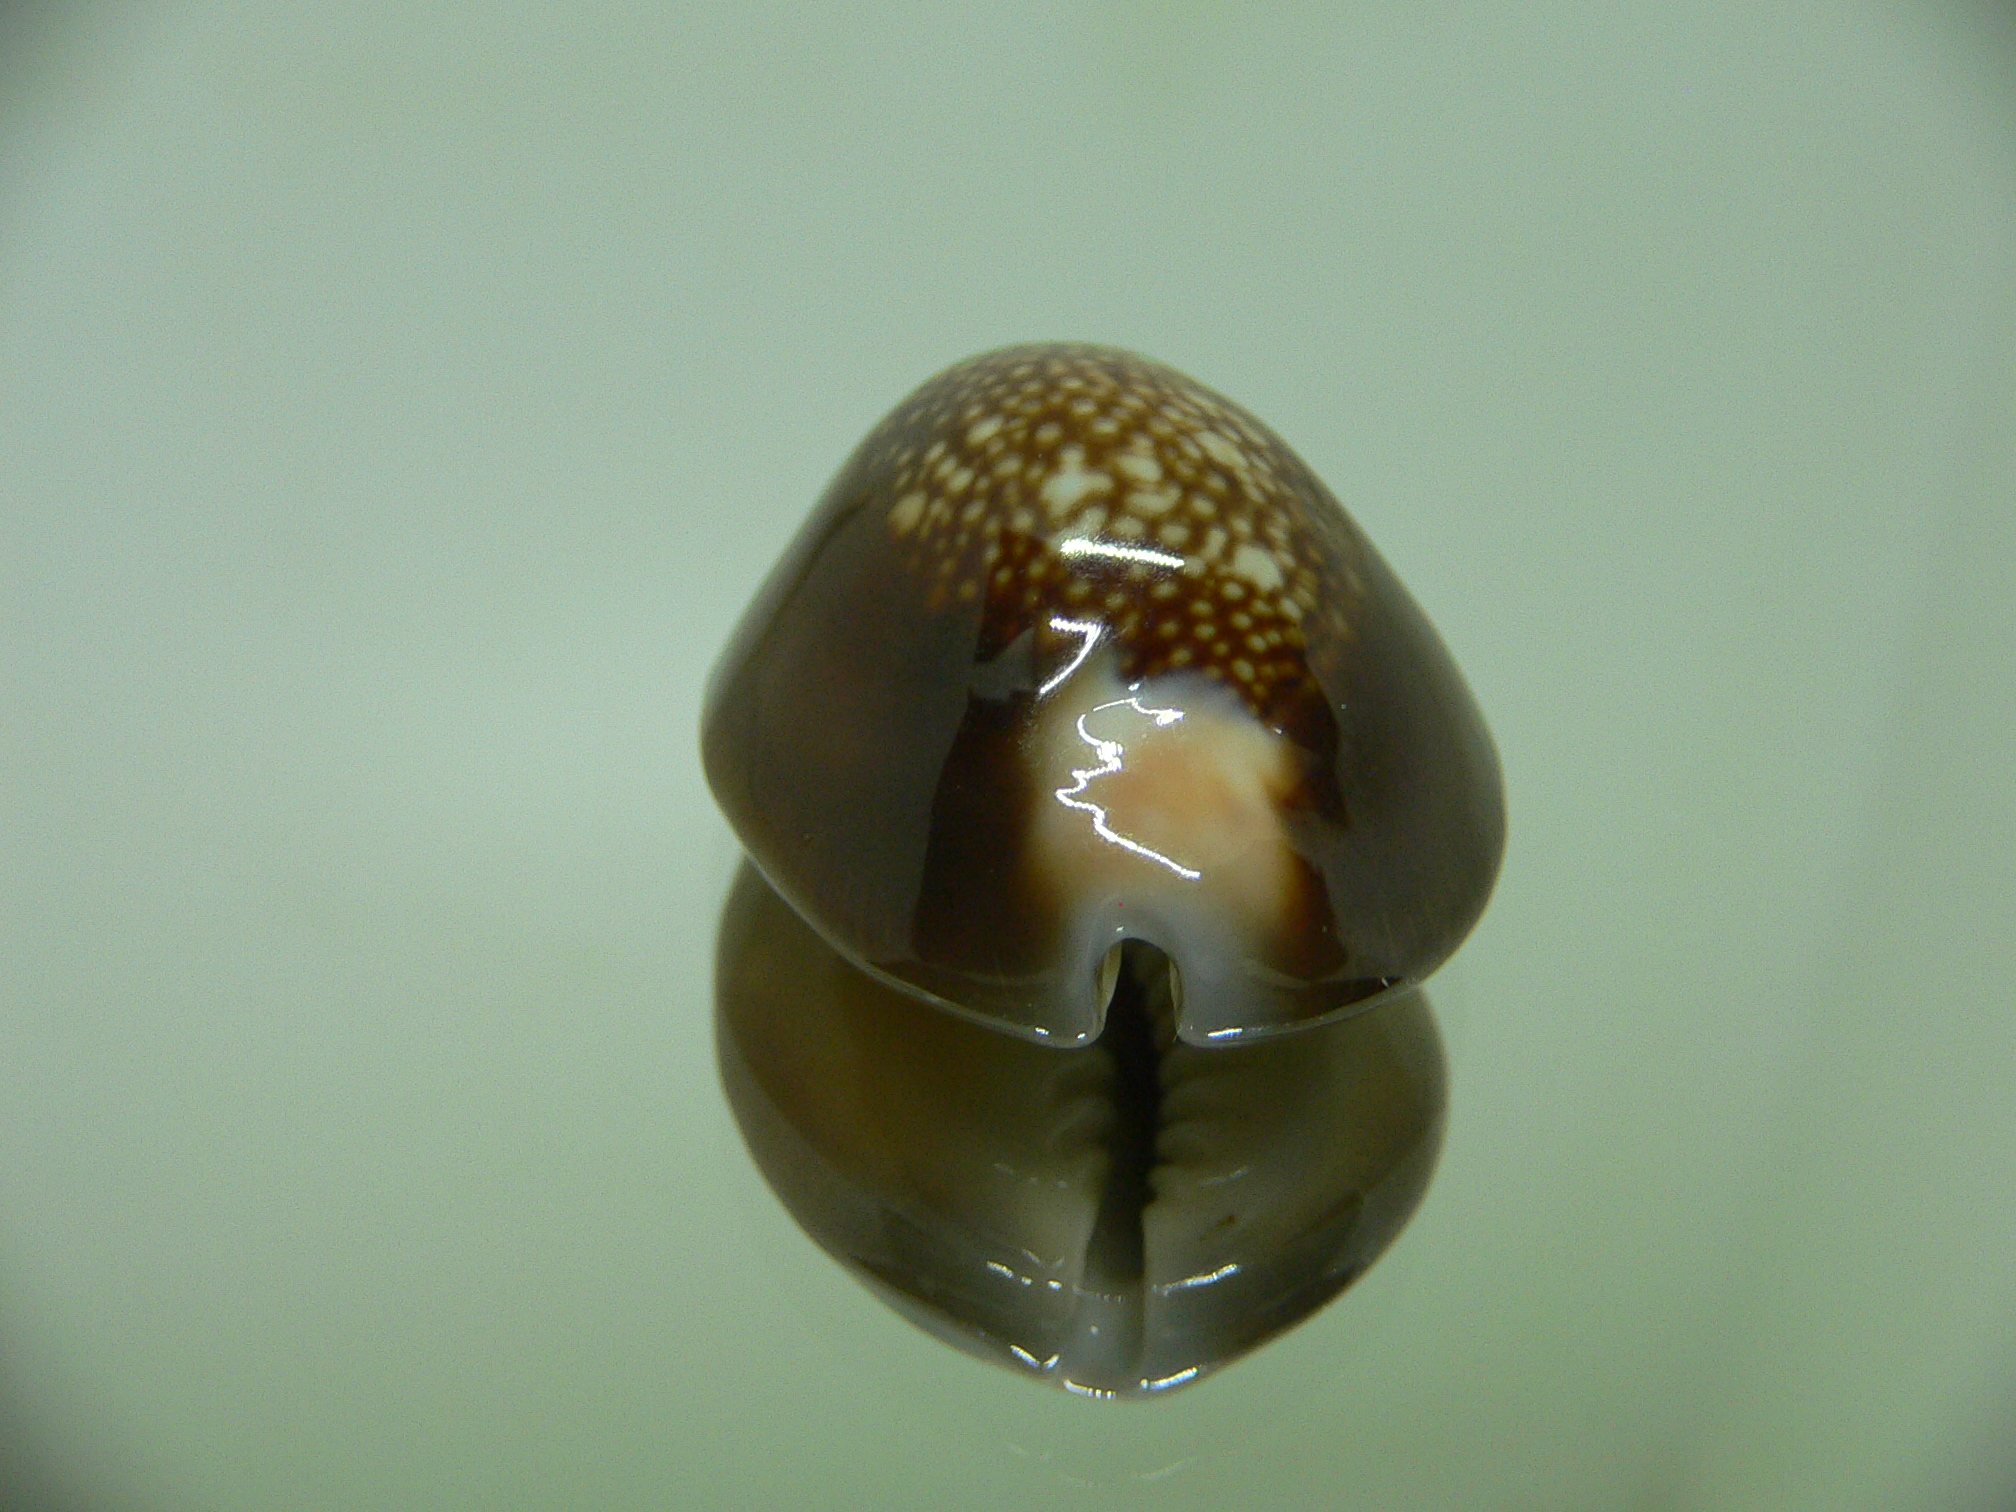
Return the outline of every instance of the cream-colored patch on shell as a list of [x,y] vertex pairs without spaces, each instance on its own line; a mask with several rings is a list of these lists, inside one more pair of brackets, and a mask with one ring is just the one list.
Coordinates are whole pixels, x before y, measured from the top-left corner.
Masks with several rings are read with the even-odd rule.
[[890,509],[889,522],[898,534],[907,534],[917,526],[923,515],[927,501],[923,493],[913,491],[902,496]]
[[1135,451],[1120,453],[1114,460],[1115,468],[1137,483],[1152,484],[1160,480],[1163,471],[1153,455]]
[[1075,447],[1066,447],[1058,467],[1043,483],[1039,494],[1052,518],[1061,519],[1087,494],[1110,492],[1114,485],[1111,476],[1103,471],[1084,467],[1082,449]]
[[1264,592],[1271,593],[1281,588],[1285,579],[1273,553],[1250,542],[1237,547],[1230,564],[1230,570]]
[[1197,433],[1196,440],[1205,452],[1221,465],[1243,471],[1248,465],[1246,454],[1238,447],[1214,430],[1206,429]]
[[1202,697],[1194,684],[1158,691],[1157,679],[1125,686],[1102,651],[1044,702],[1024,754],[1033,805],[1029,858],[1062,898],[1120,898],[1145,927],[1144,936],[1179,959],[1200,940],[1229,951],[1281,928],[1295,895],[1300,865],[1283,820],[1281,804],[1295,786],[1297,769],[1289,743],[1253,718],[1235,698]]

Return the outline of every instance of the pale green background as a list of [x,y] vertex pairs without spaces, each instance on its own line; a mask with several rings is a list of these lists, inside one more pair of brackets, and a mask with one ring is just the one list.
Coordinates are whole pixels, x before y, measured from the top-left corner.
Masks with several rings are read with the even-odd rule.
[[[11,8],[0,21],[0,1342],[7,1473],[123,1508],[971,1508],[1884,1509],[2007,1507],[2016,1470],[2016,60],[2005,11],[1907,3],[1057,4],[759,7],[247,3]],[[975,349],[1043,336],[1115,341],[1171,362],[1252,407],[1326,476],[1444,630],[1502,745],[1514,836],[1495,905],[1442,986],[1457,1074],[1445,1164],[1399,1247],[1334,1309],[1211,1383],[1131,1411],[1053,1395],[949,1352],[877,1305],[793,1228],[745,1158],[713,1079],[711,933],[735,853],[696,769],[700,680],[739,606],[856,437],[914,382]]]

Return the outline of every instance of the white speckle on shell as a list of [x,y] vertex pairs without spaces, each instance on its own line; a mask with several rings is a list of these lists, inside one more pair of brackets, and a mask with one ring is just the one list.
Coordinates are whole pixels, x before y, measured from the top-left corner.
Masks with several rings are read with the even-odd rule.
[[1275,592],[1286,581],[1273,553],[1249,542],[1239,546],[1231,559],[1230,570],[1264,592]]
[[920,492],[913,491],[902,496],[889,511],[889,522],[898,535],[907,534],[917,526],[921,519],[926,505],[926,496]]
[[1242,470],[1248,465],[1245,453],[1215,430],[1206,429],[1198,433],[1196,440],[1205,452],[1222,465]]
[[1162,475],[1162,469],[1153,456],[1138,452],[1131,451],[1122,453],[1113,460],[1115,468],[1137,483],[1150,484],[1158,482]]
[[1067,447],[1060,461],[1060,467],[1042,484],[1041,495],[1046,508],[1053,518],[1062,519],[1085,495],[1110,491],[1114,482],[1108,473],[1084,468],[1082,451],[1076,447]]

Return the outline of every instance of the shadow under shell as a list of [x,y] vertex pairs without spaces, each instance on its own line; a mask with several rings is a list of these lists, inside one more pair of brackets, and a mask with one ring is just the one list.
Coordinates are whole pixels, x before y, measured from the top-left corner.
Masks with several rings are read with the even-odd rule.
[[1423,1196],[1439,1150],[1446,1094],[1446,1062],[1425,995],[1412,989],[1359,1016],[1272,1039],[1207,1050],[1175,1039],[1166,960],[1148,946],[1125,946],[1105,1032],[1090,1048],[1050,1049],[932,1008],[869,977],[827,946],[745,861],[723,912],[717,950],[717,1055],[727,1095],[757,1165],[799,1225],[890,1305],[945,1342],[1084,1395],[1139,1398],[1199,1379],[1313,1313],[1354,1280],[1391,1244]]

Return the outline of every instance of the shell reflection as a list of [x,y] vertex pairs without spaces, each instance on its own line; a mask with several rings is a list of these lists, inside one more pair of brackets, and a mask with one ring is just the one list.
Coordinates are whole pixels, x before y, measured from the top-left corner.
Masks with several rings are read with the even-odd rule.
[[1104,1035],[1089,1049],[1052,1050],[939,1011],[881,983],[841,959],[745,862],[722,919],[717,966],[717,1045],[723,1081],[743,1134],[765,1177],[804,1230],[895,1308],[948,1343],[1075,1391],[1135,1397],[1194,1381],[1303,1319],[1348,1285],[1392,1242],[1426,1189],[1439,1144],[1446,1081],[1440,1043],[1424,995],[1411,989],[1356,1017],[1250,1043],[1201,1049],[1174,1038],[1166,965],[1148,947],[1125,948]]

